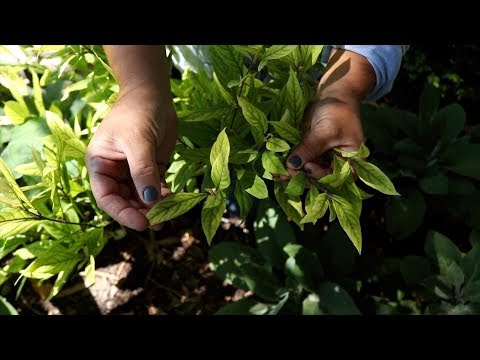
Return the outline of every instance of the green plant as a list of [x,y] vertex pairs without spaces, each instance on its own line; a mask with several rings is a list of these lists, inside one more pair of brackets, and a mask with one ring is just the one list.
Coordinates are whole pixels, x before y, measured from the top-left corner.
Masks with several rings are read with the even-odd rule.
[[403,259],[400,265],[400,269],[405,282],[416,294],[419,299],[426,305],[425,314],[480,314],[480,246],[476,245],[466,254],[462,254],[454,243],[442,234],[433,231],[428,234],[425,246],[426,257],[420,256],[408,256]]
[[244,314],[261,315],[294,314],[314,315],[329,314],[358,315],[360,312],[351,298],[342,286],[327,279],[318,255],[296,241],[293,229],[282,210],[271,200],[265,199],[260,201],[254,228],[256,243],[256,248],[233,242],[223,242],[211,248],[209,252],[209,258],[212,268],[219,277],[236,287],[248,291],[252,291],[255,295],[232,303],[219,310],[216,314],[223,315],[239,315]]
[[[36,47],[11,47],[0,47],[1,52],[13,55],[13,63],[0,66],[0,83],[10,91],[11,99],[4,102],[5,118],[13,124],[2,129],[2,134],[8,134],[8,141],[3,149],[0,160],[0,258],[5,264],[0,270],[0,285],[14,275],[20,275],[17,279],[20,283],[20,292],[27,277],[42,282],[51,278],[56,278],[49,297],[57,295],[73,272],[85,268],[86,284],[91,284],[95,278],[95,257],[102,249],[108,239],[114,236],[121,236],[118,231],[107,228],[109,218],[97,208],[89,186],[87,170],[84,163],[85,149],[98,121],[105,115],[109,108],[109,98],[119,90],[97,48],[74,46]],[[74,69],[68,69],[68,64],[74,65]]]
[[0,296],[0,315],[18,315],[18,313],[16,310],[7,300]]
[[364,106],[362,118],[369,146],[376,163],[380,163],[389,177],[393,179],[403,196],[389,199],[386,205],[386,224],[388,232],[396,239],[406,238],[414,233],[422,224],[427,213],[434,217],[449,215],[475,229],[480,229],[480,191],[477,184],[480,177],[477,155],[480,151],[480,144],[474,132],[466,132],[466,116],[462,107],[455,103],[439,109],[440,95],[438,89],[427,85],[422,94],[420,101],[420,110],[418,114],[385,106],[378,107]]
[[368,186],[390,195],[399,195],[391,182],[378,167],[366,161],[370,151],[363,145],[357,152],[347,152],[335,149],[331,155],[334,163],[334,173],[311,183],[308,193],[304,198],[308,182],[302,171],[287,182],[278,181],[277,175],[289,175],[284,165],[288,152],[301,141],[300,125],[305,107],[315,92],[315,79],[311,71],[316,65],[322,46],[297,46],[275,45],[270,47],[258,46],[211,46],[213,73],[212,79],[205,72],[195,73],[186,71],[181,80],[171,80],[180,122],[179,141],[166,180],[173,191],[177,193],[157,204],[147,215],[152,225],[172,219],[186,212],[203,201],[202,224],[207,240],[211,242],[221,221],[229,194],[233,192],[243,218],[248,214],[255,199],[266,199],[271,193],[288,217],[303,229],[305,223],[314,223],[329,210],[330,222],[337,218],[359,253],[363,245],[359,220],[363,200],[371,196],[356,185],[355,176]]

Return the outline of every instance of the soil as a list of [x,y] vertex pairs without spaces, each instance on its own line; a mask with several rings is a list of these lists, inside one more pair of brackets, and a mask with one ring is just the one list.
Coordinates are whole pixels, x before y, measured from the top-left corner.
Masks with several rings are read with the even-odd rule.
[[[45,301],[51,288],[50,282],[39,286],[32,282],[27,282],[17,303],[19,312],[24,315],[78,315],[93,314],[142,315],[171,315],[187,314],[192,315],[213,314],[228,302],[240,299],[250,294],[237,290],[216,277],[209,267],[208,258],[208,245],[202,234],[199,213],[191,212],[187,215],[165,225],[161,231],[129,232],[122,240],[111,240],[96,259],[96,282],[89,287],[85,287],[85,279],[82,273],[71,278],[60,293],[52,301]],[[224,219],[213,242],[226,240],[233,241],[249,241],[249,232],[244,222],[236,218]]]

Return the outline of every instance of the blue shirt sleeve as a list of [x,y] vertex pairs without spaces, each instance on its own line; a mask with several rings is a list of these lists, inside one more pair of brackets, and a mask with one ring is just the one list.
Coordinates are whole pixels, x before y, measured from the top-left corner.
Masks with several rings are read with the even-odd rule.
[[340,48],[358,53],[366,58],[372,66],[376,75],[376,85],[372,92],[367,96],[366,100],[377,100],[386,94],[391,91],[394,82],[398,74],[403,56],[409,47],[408,45],[330,45],[321,60],[324,61],[328,59],[331,48]]

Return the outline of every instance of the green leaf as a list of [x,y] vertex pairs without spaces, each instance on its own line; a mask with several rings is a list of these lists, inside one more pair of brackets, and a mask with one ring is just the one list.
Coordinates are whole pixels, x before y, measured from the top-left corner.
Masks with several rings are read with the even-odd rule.
[[450,145],[445,153],[441,155],[441,159],[445,161],[448,165],[446,168],[451,171],[458,174],[480,180],[480,166],[478,166],[478,155],[480,152],[480,144],[472,144],[458,143],[456,144]]
[[208,244],[210,245],[215,234],[221,222],[222,216],[225,210],[226,204],[226,195],[224,191],[219,191],[213,195],[209,195],[203,205],[201,217],[202,227],[206,236]]
[[365,200],[370,198],[374,196],[373,194],[370,194],[366,192],[360,188],[357,187],[358,191],[359,191],[361,200]]
[[302,304],[302,315],[322,315],[324,314],[319,305],[320,305],[320,299],[318,295],[316,294],[309,294],[304,300]]
[[94,284],[95,282],[95,260],[93,256],[91,255],[90,254],[89,263],[85,269],[85,285],[87,288]]
[[279,59],[286,56],[296,49],[298,45],[272,45],[271,47],[267,48],[258,67],[258,71],[261,71],[266,64],[271,60]]
[[339,285],[334,283],[328,282],[324,282],[319,285],[319,289],[316,292],[320,299],[320,304],[321,308],[326,314],[333,315],[361,315],[359,310],[348,293]]
[[480,244],[475,244],[472,248],[466,255],[462,257],[460,265],[467,280],[471,280],[472,276],[474,278],[479,277],[480,280]]
[[49,249],[53,247],[55,243],[53,240],[50,239],[46,240],[42,240],[31,243],[24,247],[16,250],[13,255],[23,260],[29,260],[34,259],[49,251]]
[[81,237],[87,247],[87,254],[91,256],[97,256],[101,251],[105,245],[107,241],[105,238],[103,229],[99,228],[95,228],[81,234]]
[[[302,138],[302,135],[300,131],[291,125],[286,121],[280,120],[282,121],[270,121],[269,123],[273,126],[275,131],[283,138],[291,143],[295,145],[299,144]],[[285,113],[284,117],[289,114],[288,108]]]
[[266,144],[266,148],[274,152],[284,152],[290,150],[290,145],[289,147],[288,143],[283,140],[276,138],[270,138],[267,142]]
[[12,252],[17,248],[22,245],[27,241],[26,239],[22,237],[16,237],[12,238],[6,239],[8,238],[0,237],[0,259],[2,259],[6,256]]
[[257,217],[253,225],[256,242],[258,250],[266,261],[273,266],[279,269],[283,269],[287,257],[283,249],[286,245],[296,243],[294,231],[287,219],[284,213],[275,202],[269,199],[265,199],[258,204]]
[[430,84],[426,84],[421,94],[420,101],[420,110],[421,118],[424,123],[429,124],[433,115],[434,115],[438,108],[440,101],[440,90],[432,85]]
[[254,249],[238,243],[232,242],[222,242],[212,248],[209,252],[209,256],[210,266],[217,276],[227,281],[235,287],[248,291],[250,290],[260,297],[269,301],[278,301],[277,291],[281,288],[281,284],[271,271],[268,266],[265,266],[260,254]]
[[302,202],[299,196],[295,196],[289,195],[285,193],[285,189],[283,185],[279,183],[275,183],[274,190],[276,198],[280,206],[287,216],[291,218],[302,230],[304,225],[300,223],[304,215],[302,204]]
[[327,195],[323,193],[317,196],[311,206],[306,206],[306,210],[307,214],[301,221],[302,224],[307,223],[311,223],[316,224],[317,220],[324,216],[328,208],[328,204]]
[[218,189],[222,190],[228,188],[230,185],[230,174],[228,166],[228,163],[230,151],[230,146],[229,142],[228,137],[224,129],[218,136],[215,142],[212,147],[210,155],[210,161],[212,168],[211,173],[211,177],[213,182]]
[[26,118],[26,117],[30,115],[28,108],[24,105],[15,101],[7,101],[4,106],[5,116],[15,125],[20,125],[24,123]]
[[333,205],[333,199],[332,201],[329,197],[328,201],[329,213],[329,222],[333,222],[337,217],[336,210],[335,212],[335,207]]
[[34,97],[34,102],[37,109],[40,117],[45,117],[45,108],[43,100],[42,91],[37,73],[32,69],[34,68],[29,68],[29,70],[32,76],[33,87]]
[[16,309],[4,298],[0,296],[0,315],[19,315]]
[[305,289],[311,292],[315,292],[318,288],[318,284],[323,280],[324,276],[323,268],[317,255],[299,244],[289,244],[282,249],[287,253],[289,257],[285,264],[285,269],[287,273]]
[[452,289],[452,285],[444,276],[438,275],[433,275],[421,281],[421,285],[422,285],[429,290],[434,294],[440,298],[445,300],[449,300],[453,296]]
[[448,268],[452,261],[460,265],[462,257],[461,253],[455,244],[452,243],[448,238],[443,235],[439,233],[434,231],[430,231],[427,236],[425,247],[425,252],[432,262],[436,264],[439,268],[442,275],[448,275]]
[[229,105],[233,105],[235,104],[235,100],[233,96],[224,88],[218,79],[218,78],[215,72],[213,72],[213,79],[217,87],[220,94]]
[[465,278],[463,271],[457,263],[452,261],[452,263],[451,261],[446,269],[445,278],[452,284],[453,284],[456,289],[460,289],[461,285],[463,285]]
[[419,283],[424,279],[432,275],[432,271],[430,265],[428,261],[425,257],[417,256],[407,256],[403,258],[400,264],[400,270],[403,278],[408,286],[413,286]]
[[432,121],[432,126],[434,134],[439,137],[444,144],[448,144],[452,142],[461,132],[464,128],[466,121],[466,115],[464,109],[458,104],[454,103],[447,106],[441,109],[433,116]]
[[244,298],[237,301],[230,303],[223,307],[214,314],[216,315],[264,315],[268,313],[269,307],[268,305],[249,298]]
[[64,264],[66,265],[58,272],[57,278],[47,299],[48,300],[52,299],[54,296],[58,295],[61,290],[68,280],[73,271],[76,269],[77,264],[77,262],[73,262],[73,261],[68,264]]
[[53,276],[56,275],[62,271],[66,271],[79,262],[80,258],[78,254],[67,249],[59,245],[49,249],[49,251],[45,252],[34,261],[25,269],[21,271],[22,275],[29,278],[42,279],[48,279]]
[[213,68],[217,76],[220,83],[226,88],[228,87],[228,83],[233,80],[238,80],[243,74],[243,58],[241,54],[235,50],[234,46],[226,45],[216,45],[214,46],[210,46],[210,52]]
[[246,99],[238,98],[238,102],[243,114],[245,118],[251,126],[252,135],[254,136],[256,143],[261,143],[264,139],[264,135],[268,127],[268,123],[266,115],[259,109],[247,101]]
[[241,182],[237,180],[236,185],[234,191],[234,195],[240,209],[240,215],[242,219],[246,219],[253,205],[253,198],[250,194],[246,192]]
[[346,151],[341,149],[335,148],[334,151],[340,154],[342,157],[347,158],[366,158],[370,155],[370,151],[369,150],[364,143],[362,143],[359,149],[355,151]]
[[0,211],[0,239],[18,235],[26,232],[34,227],[45,222],[37,219],[29,213],[22,210],[11,210],[7,211]]
[[[20,126],[15,126],[11,131],[11,136],[10,141],[4,150],[1,155],[10,169],[13,169],[19,165],[29,163],[35,160],[31,153],[33,149],[40,151],[43,145],[43,137],[51,133],[50,132],[44,119],[37,118],[35,119],[30,119]],[[22,175],[14,171],[13,174],[16,179],[20,178]]]
[[247,150],[238,151],[234,153],[233,152],[235,151],[231,151],[229,161],[233,164],[240,165],[248,163],[254,161],[258,156],[258,152],[257,150],[249,149],[245,149]]
[[297,128],[302,119],[305,106],[303,99],[303,93],[297,78],[292,68],[290,68],[290,73],[289,78],[286,85],[287,97],[286,99],[288,108],[292,117],[293,122],[292,124]]
[[423,178],[419,181],[419,185],[422,190],[423,191],[428,194],[437,195],[444,195],[448,194],[449,185],[448,182],[448,177],[442,174],[433,174],[435,175],[430,175]]
[[468,301],[475,303],[480,303],[480,280],[475,280],[477,281],[473,281],[466,286],[462,293],[462,298]]
[[264,181],[251,170],[244,170],[246,171],[239,170],[237,173],[238,178],[241,185],[244,190],[251,195],[259,199],[264,199],[268,197],[268,190],[266,185]]
[[362,237],[360,224],[359,220],[359,216],[352,205],[347,201],[341,197],[336,195],[329,195],[333,201],[333,205],[336,214],[341,225],[345,232],[349,237],[356,249],[361,255],[362,245]]
[[417,190],[413,188],[401,197],[391,198],[386,207],[386,219],[385,219],[387,231],[396,239],[404,239],[412,234],[422,225],[426,209],[426,205],[423,195]]
[[264,151],[262,155],[262,164],[265,170],[272,174],[275,174],[288,175],[288,173],[280,159],[274,152],[270,151]]
[[155,225],[175,218],[187,212],[204,199],[208,195],[204,193],[178,193],[167,197],[155,205],[146,215],[151,225]]
[[306,178],[304,173],[302,172],[297,172],[297,173],[289,182],[285,190],[285,193],[289,195],[295,196],[299,196],[303,194],[305,188],[305,184]]
[[188,123],[193,122],[204,122],[212,120],[221,120],[225,118],[229,113],[232,109],[230,107],[220,106],[204,109],[191,112],[187,114],[182,114],[178,120]]
[[352,160],[354,168],[359,177],[364,183],[377,190],[385,194],[390,195],[400,195],[396,190],[393,184],[387,176],[376,166],[372,164],[365,161],[359,160]]

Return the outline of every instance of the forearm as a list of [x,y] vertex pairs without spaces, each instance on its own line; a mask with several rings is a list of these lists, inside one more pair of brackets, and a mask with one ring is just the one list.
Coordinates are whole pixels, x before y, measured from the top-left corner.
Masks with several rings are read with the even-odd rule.
[[104,48],[116,79],[119,84],[121,95],[133,91],[140,91],[154,96],[158,96],[161,101],[171,101],[171,97],[168,66],[168,63],[165,52],[165,47],[161,45],[104,45]]
[[335,49],[331,53],[327,68],[325,73],[322,77],[317,90],[316,100],[323,101],[329,100],[329,101],[352,102],[359,103],[364,100],[376,84],[376,76],[373,67],[365,57],[351,51]]

